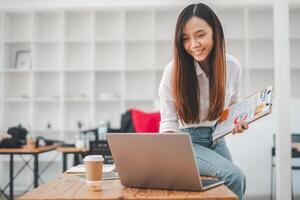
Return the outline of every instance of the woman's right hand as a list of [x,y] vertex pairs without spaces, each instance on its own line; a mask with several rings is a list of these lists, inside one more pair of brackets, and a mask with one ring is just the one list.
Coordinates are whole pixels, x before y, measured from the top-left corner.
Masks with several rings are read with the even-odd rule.
[[233,135],[237,133],[243,133],[245,129],[246,131],[248,128],[249,127],[247,122],[243,120],[243,121],[240,122],[236,124],[233,130],[232,129],[232,133]]

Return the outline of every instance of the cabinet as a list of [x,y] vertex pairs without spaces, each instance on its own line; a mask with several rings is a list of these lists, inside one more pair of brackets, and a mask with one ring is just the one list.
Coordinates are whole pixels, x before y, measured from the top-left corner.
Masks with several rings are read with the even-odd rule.
[[[131,108],[138,108],[148,111],[158,111],[159,107],[157,89],[165,66],[172,58],[172,49],[175,24],[179,13],[182,7],[161,7],[132,8],[128,7],[112,8],[92,8],[76,9],[67,8],[51,9],[37,8],[33,10],[21,9],[16,11],[12,10],[0,10],[0,98],[0,131],[5,131],[10,126],[20,124],[30,128],[36,136],[40,135],[55,139],[64,139],[68,142],[74,142],[77,133],[79,128],[78,123],[82,124],[82,129],[95,128],[101,120],[109,121],[113,127],[119,127],[121,114]],[[273,18],[272,5],[242,6],[220,6],[216,4],[214,8],[222,23],[226,40],[226,52],[235,56],[240,62],[243,69],[243,76],[241,88],[243,97],[273,82]],[[300,98],[300,93],[297,88],[300,78],[300,26],[300,7],[290,7],[290,14],[291,66],[292,96],[295,100]],[[30,52],[29,65],[19,66],[16,55],[20,52]]]

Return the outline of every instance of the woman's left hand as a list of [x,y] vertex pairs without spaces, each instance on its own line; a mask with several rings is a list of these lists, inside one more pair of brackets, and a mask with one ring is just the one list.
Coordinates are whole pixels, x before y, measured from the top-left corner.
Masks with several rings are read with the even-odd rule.
[[234,128],[232,132],[233,135],[237,133],[243,133],[245,129],[246,131],[248,128],[248,123],[246,121],[242,121],[238,123],[237,123]]

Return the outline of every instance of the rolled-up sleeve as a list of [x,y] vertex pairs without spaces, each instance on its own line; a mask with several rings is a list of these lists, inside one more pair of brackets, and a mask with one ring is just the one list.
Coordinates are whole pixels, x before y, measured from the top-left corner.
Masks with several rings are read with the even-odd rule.
[[171,78],[172,76],[172,62],[170,62],[166,67],[163,74],[159,87],[158,91],[160,100],[160,112],[161,116],[160,127],[160,132],[169,132],[167,131],[174,132],[178,132],[179,130],[178,117],[175,107],[174,100],[172,96]]

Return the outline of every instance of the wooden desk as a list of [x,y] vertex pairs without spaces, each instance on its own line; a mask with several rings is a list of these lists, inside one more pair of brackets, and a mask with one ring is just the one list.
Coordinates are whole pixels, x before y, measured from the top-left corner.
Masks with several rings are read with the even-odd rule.
[[34,177],[34,181],[33,183],[35,188],[38,187],[39,169],[38,158],[39,154],[47,152],[54,150],[59,146],[57,145],[53,145],[49,146],[45,146],[32,149],[24,147],[22,148],[14,148],[8,149],[0,148],[0,154],[9,155],[10,155],[10,165],[9,174],[10,180],[9,178],[9,183],[4,189],[5,192],[6,187],[9,186],[9,199],[13,200],[13,194],[14,194],[13,190],[13,186],[14,178],[16,178],[21,171],[27,166],[29,161],[24,161],[25,164],[21,168],[14,177],[14,155],[32,155],[34,159],[34,167],[33,171]]
[[85,180],[75,175],[65,174],[55,180],[47,183],[22,196],[17,200],[44,200],[48,199],[55,200],[61,199],[59,200],[95,200],[108,199],[112,200],[127,199],[134,199],[138,200],[147,199],[193,199],[219,200],[235,200],[237,199],[236,195],[232,192],[224,185],[213,188],[204,192],[196,192],[174,191],[167,190],[149,189],[126,188],[121,185],[120,180],[109,180],[103,181],[98,185],[94,186],[85,184]]
[[60,145],[51,145],[49,146],[44,146],[36,148],[30,149],[25,146],[22,148],[0,148],[0,154],[32,154],[37,153],[37,154],[46,152],[51,151],[57,148]]
[[62,159],[63,163],[62,172],[65,172],[67,169],[67,155],[69,154],[73,154],[74,156],[74,162],[73,166],[78,165],[79,163],[79,155],[82,154],[83,154],[89,151],[89,149],[85,148],[68,147],[60,147],[56,149],[58,150],[57,151],[61,152],[62,154]]

